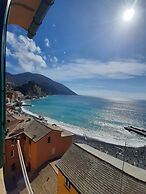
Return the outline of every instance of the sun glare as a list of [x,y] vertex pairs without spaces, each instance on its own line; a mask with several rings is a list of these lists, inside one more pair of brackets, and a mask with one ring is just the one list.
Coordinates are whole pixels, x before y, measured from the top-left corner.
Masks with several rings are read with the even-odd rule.
[[128,22],[132,20],[134,16],[135,12],[135,11],[132,7],[131,9],[127,9],[123,14],[123,20],[126,22]]

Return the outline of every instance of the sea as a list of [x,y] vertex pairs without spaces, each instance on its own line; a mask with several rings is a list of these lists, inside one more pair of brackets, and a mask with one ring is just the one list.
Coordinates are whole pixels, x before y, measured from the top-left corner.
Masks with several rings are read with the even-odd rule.
[[136,147],[145,146],[146,144],[146,137],[143,137],[133,132],[129,132],[124,129],[124,126],[130,125],[146,129],[146,100],[129,100],[107,99],[75,95],[71,96],[67,95],[54,95],[38,99],[30,100],[24,102],[25,104],[29,104],[32,106],[28,106],[22,109],[28,113],[36,116],[40,115],[44,117],[51,124],[55,123],[59,126],[76,134],[92,137],[102,141],[120,145],[124,145]]

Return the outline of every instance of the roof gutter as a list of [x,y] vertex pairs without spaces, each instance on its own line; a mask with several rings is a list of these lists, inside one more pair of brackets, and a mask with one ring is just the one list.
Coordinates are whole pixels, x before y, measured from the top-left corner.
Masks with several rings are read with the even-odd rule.
[[36,34],[36,32],[41,24],[49,9],[54,3],[55,0],[42,0],[36,12],[34,17],[33,18],[32,22],[29,27],[28,29],[28,33],[27,34],[28,38],[32,39]]

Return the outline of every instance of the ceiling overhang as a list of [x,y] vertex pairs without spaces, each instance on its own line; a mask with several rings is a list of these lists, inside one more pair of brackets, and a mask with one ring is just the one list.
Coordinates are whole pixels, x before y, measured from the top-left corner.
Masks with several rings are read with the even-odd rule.
[[12,0],[10,9],[8,23],[10,24],[14,24],[20,26],[25,29],[29,33],[26,35],[30,38],[33,38],[35,35],[38,28],[41,24],[48,10],[54,2],[54,0]]

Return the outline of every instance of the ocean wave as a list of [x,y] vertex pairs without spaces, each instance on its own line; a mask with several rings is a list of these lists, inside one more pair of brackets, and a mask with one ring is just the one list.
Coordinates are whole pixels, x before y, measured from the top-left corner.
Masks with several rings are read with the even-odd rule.
[[[138,136],[135,134],[133,134],[125,130],[124,129],[117,125],[106,123],[99,123],[104,127],[109,128],[111,127],[115,129],[116,130],[110,131],[112,130],[101,130],[97,131],[85,128],[80,128],[82,127],[77,126],[62,122],[63,121],[58,121],[54,119],[48,117],[44,117],[47,121],[47,122],[51,124],[55,123],[56,124],[60,127],[73,133],[79,135],[84,136],[85,134],[88,138],[89,137],[102,141],[118,145],[125,145],[125,141],[127,146],[136,147],[140,147],[145,145],[146,143],[146,142],[145,138]],[[39,115],[32,112],[23,107],[22,106],[22,111],[37,118],[39,117]]]
[[38,118],[40,116],[37,114],[33,113],[25,108],[23,107],[21,107],[22,111],[27,114],[35,117]]

